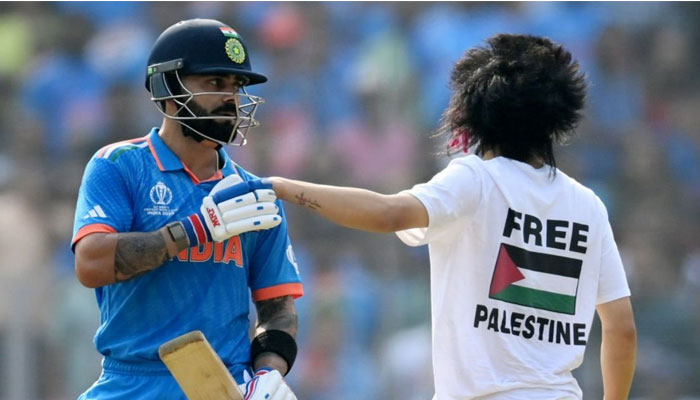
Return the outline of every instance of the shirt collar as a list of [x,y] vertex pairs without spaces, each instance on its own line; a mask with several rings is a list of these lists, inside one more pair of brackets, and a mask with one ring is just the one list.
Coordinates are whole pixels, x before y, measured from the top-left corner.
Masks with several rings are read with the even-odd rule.
[[[185,169],[185,166],[175,153],[171,150],[158,134],[159,130],[158,128],[153,128],[147,137],[148,145],[151,152],[158,166],[161,171],[173,171]],[[238,173],[234,163],[226,152],[223,148],[218,149],[220,159],[224,161],[224,164],[221,170],[223,177]]]

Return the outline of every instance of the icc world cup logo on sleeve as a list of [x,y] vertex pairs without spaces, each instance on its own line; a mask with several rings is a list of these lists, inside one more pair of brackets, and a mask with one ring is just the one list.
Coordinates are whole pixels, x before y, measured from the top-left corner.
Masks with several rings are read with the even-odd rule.
[[178,210],[172,210],[169,206],[173,199],[173,195],[170,188],[162,182],[159,182],[150,189],[149,195],[150,199],[154,206],[143,209],[148,215],[158,215],[171,216]]

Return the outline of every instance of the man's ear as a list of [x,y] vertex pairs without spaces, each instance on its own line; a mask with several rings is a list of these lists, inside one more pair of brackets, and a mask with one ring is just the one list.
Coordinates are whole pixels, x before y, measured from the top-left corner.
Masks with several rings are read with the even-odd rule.
[[172,100],[162,100],[158,103],[164,113],[165,112],[167,115],[174,116],[177,111],[177,107],[174,101]]

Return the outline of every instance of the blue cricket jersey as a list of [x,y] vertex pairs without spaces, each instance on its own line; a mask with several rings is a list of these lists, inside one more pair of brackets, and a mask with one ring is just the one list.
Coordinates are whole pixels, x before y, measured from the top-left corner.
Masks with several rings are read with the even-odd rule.
[[[106,357],[103,364],[105,370],[168,373],[158,356],[158,345],[189,331],[201,330],[238,380],[242,383],[242,372],[250,365],[249,316],[250,292],[254,301],[289,295],[296,297],[303,295],[303,288],[289,238],[281,202],[277,201],[283,221],[277,228],[245,233],[222,242],[185,250],[162,266],[130,280],[94,289],[101,314],[101,323],[94,340],[97,350]],[[218,150],[225,164],[210,180],[199,181],[159,137],[156,127],[148,136],[106,146],[97,152],[87,165],[78,197],[72,242],[72,246],[88,234],[99,232],[147,232],[159,229],[168,223],[182,219],[199,210],[202,199],[221,178],[238,173],[244,181],[256,178],[233,162],[223,150]]]

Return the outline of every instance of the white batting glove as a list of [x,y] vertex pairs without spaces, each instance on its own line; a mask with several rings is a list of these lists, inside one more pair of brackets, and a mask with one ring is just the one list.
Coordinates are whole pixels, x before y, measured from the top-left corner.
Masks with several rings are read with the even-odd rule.
[[279,371],[267,368],[263,368],[258,370],[253,378],[245,384],[239,385],[241,391],[245,393],[244,400],[297,400],[297,398],[291,390],[279,372]]
[[228,184],[219,189],[215,187],[210,194],[204,201],[208,202],[207,198],[211,197],[211,201],[217,205],[227,237],[238,235],[249,231],[269,229],[278,226],[282,221],[279,210],[275,202],[277,198],[270,182],[264,179],[256,179],[239,183],[232,185]]
[[266,181],[259,179],[244,181],[237,175],[231,175],[218,182],[203,200],[199,213],[195,213],[182,221],[191,246],[200,245],[211,241],[220,242],[232,237],[249,231],[274,228],[282,222],[278,207],[275,203],[276,197],[271,184]]
[[[253,230],[269,229],[278,226],[282,221],[278,207],[275,202],[277,198],[275,193],[272,189],[270,184],[266,183],[261,184],[271,188],[259,188],[247,193],[222,201],[217,204],[219,210],[222,214],[224,224],[229,235],[236,235]],[[238,184],[229,190],[234,193],[243,189],[246,184],[252,189],[261,186],[257,184],[258,180]],[[214,198],[218,197],[220,195],[215,195]]]

